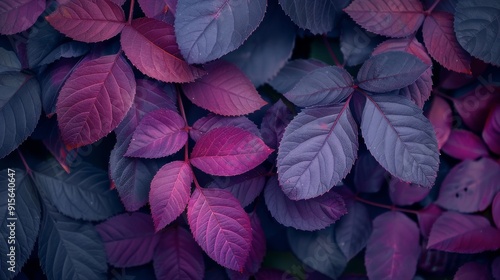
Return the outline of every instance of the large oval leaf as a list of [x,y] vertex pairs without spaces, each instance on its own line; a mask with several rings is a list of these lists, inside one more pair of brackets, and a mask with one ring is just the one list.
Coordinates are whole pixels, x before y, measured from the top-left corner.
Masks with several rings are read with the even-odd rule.
[[206,253],[219,264],[227,268],[239,271],[243,269],[247,260],[251,248],[252,230],[249,216],[243,209],[238,201],[227,190],[213,189],[204,189],[197,187],[193,193],[189,202],[187,214],[188,222],[194,237],[197,242]]
[[45,9],[46,5],[46,0],[5,0],[0,3],[0,33],[8,35],[14,34],[25,30],[32,26]]
[[190,63],[204,63],[218,58],[238,48],[250,35],[255,30],[262,20],[266,9],[267,1],[263,0],[246,1],[236,0],[207,0],[203,1],[193,0],[180,0],[177,4],[175,20],[175,33],[183,56]]
[[324,194],[341,181],[349,172],[357,156],[358,142],[358,129],[347,103],[340,105],[306,109],[293,119],[286,129],[279,147],[277,162],[279,181],[285,194],[291,199],[295,200],[312,198]]
[[335,225],[335,239],[337,243],[347,260],[350,260],[357,255],[360,251],[364,249],[371,234],[372,230],[372,222],[367,208],[363,204],[353,201],[348,204],[347,209],[347,214],[342,217]]
[[426,187],[431,187],[436,179],[439,162],[439,153],[437,149],[437,141],[432,127],[428,119],[423,116],[421,110],[413,103],[404,97],[395,95],[376,95],[367,97],[365,107],[362,114],[361,127],[362,135],[368,148],[377,161],[394,176],[400,179]]
[[102,57],[82,63],[71,75],[62,88],[57,103],[56,113],[63,140],[68,147],[74,148],[90,144],[95,142],[110,133],[121,122],[132,105],[136,90],[136,84],[132,69],[120,54],[103,56]]

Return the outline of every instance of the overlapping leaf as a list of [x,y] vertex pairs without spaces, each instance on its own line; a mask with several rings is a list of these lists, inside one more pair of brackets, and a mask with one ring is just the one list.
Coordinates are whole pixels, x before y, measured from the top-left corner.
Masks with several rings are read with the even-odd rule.
[[487,145],[489,149],[495,153],[500,155],[500,106],[495,106],[491,111],[488,117],[484,128],[482,134],[482,138]]
[[413,204],[422,200],[429,194],[430,190],[429,188],[424,188],[418,185],[407,183],[396,178],[392,178],[389,184],[389,193],[391,200],[394,204],[404,206]]
[[468,159],[475,159],[489,154],[488,150],[486,146],[483,142],[480,137],[469,131],[460,129],[452,130],[447,141],[442,148],[443,152],[455,158],[463,160]]
[[9,35],[17,33],[25,30],[32,26],[45,9],[46,5],[46,0],[7,0],[0,3],[0,33]]
[[220,127],[237,127],[245,130],[259,137],[261,136],[260,132],[256,124],[250,120],[246,117],[242,116],[236,117],[226,117],[214,114],[210,114],[206,116],[199,119],[193,124],[191,129],[189,132],[190,136],[194,141],[198,141],[202,136],[211,130]]
[[371,234],[372,230],[372,222],[369,215],[368,209],[363,204],[356,202],[350,202],[347,207],[347,214],[342,217],[339,222],[336,223],[335,228],[335,239],[337,243],[347,260],[351,260],[355,256],[363,249],[364,249]]
[[432,101],[431,106],[426,116],[431,123],[434,129],[438,143],[438,148],[441,149],[448,139],[451,132],[452,122],[452,111],[450,105],[443,98],[438,96],[434,96]]
[[21,63],[18,58],[15,52],[4,48],[0,48],[0,73],[12,71],[20,71],[22,67]]
[[285,93],[291,90],[305,75],[314,70],[319,68],[329,66],[321,61],[314,59],[297,59],[295,60],[288,61],[275,78],[270,81],[269,84],[280,93]]
[[352,20],[348,18],[343,19],[341,24],[340,45],[340,49],[344,58],[344,63],[348,66],[353,66],[361,64],[369,58],[375,48],[381,41],[382,37],[362,29]]

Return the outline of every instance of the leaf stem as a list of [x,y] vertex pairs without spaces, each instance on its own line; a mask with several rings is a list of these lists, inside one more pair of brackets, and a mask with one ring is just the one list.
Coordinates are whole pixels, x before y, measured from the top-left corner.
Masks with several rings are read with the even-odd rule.
[[339,60],[335,54],[332,48],[331,47],[326,34],[323,35],[323,40],[326,47],[331,57],[334,61],[336,66],[343,68],[344,66],[345,65],[341,64]]
[[133,12],[135,4],[135,0],[131,0],[130,5],[128,20],[128,24],[130,25],[132,21],[133,16]]
[[178,102],[179,109],[183,118],[185,122],[185,126],[188,127],[189,127],[188,124],[182,99],[182,95],[181,95],[179,86],[177,84],[176,86],[176,90]]
[[27,173],[28,173],[29,176],[33,178],[32,171],[20,150],[21,149],[17,149],[18,155],[20,156],[21,160],[22,161]]
[[442,0],[435,0],[435,1],[431,7],[426,11],[425,12],[426,15],[430,15],[434,9],[440,2]]
[[388,209],[392,211],[397,211],[414,214],[416,215],[420,212],[419,211],[406,209],[400,208],[393,205],[387,205],[374,202],[373,201],[367,200],[356,195],[354,198],[358,201],[363,203],[381,208],[383,208]]

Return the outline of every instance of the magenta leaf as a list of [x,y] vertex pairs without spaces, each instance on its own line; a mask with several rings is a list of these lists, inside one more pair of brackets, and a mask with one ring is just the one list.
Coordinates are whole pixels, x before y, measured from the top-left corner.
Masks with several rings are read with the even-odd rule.
[[256,167],[266,159],[273,150],[266,146],[261,139],[249,132],[240,128],[232,127],[222,127],[213,129],[201,137],[195,145],[191,154],[190,160],[193,165],[208,174],[220,176],[232,176],[244,173]]
[[463,160],[468,159],[475,159],[480,157],[487,156],[489,153],[487,148],[483,142],[480,137],[469,131],[460,129],[455,129],[451,131],[448,139],[442,148],[443,152],[455,158]]
[[342,217],[335,225],[335,239],[339,247],[345,256],[347,260],[350,260],[357,255],[360,251],[364,249],[371,234],[372,230],[372,222],[367,208],[363,204],[356,202],[350,202],[347,207],[347,214]]
[[495,223],[496,227],[500,229],[500,192],[498,192],[494,199],[492,203],[492,213],[493,219]]
[[[305,109],[293,119],[286,129],[279,147],[277,160],[279,181],[284,193],[292,200],[307,199],[319,196],[327,192],[344,178],[350,171],[357,155],[358,143],[358,129],[347,103],[339,105]],[[326,161],[331,168],[322,168]]]
[[392,211],[380,215],[373,220],[373,231],[368,241],[365,258],[365,263],[369,279],[412,279],[416,272],[417,264],[420,252],[419,237],[419,231],[416,223],[400,212]]
[[482,137],[484,141],[487,145],[490,150],[496,154],[500,155],[500,105],[495,106],[497,107],[492,108],[488,117],[486,123],[482,132]]
[[426,114],[434,129],[438,143],[438,148],[441,149],[448,139],[451,132],[452,123],[453,119],[451,107],[446,100],[438,96],[434,96],[432,100],[431,106],[427,114]]
[[365,148],[358,153],[358,158],[356,161],[354,168],[354,186],[358,192],[373,193],[379,192],[381,188],[386,180],[387,172]]
[[312,71],[320,68],[328,66],[328,65],[321,61],[313,59],[298,59],[294,60],[288,61],[284,67],[280,71],[276,77],[272,79],[269,83],[274,89],[281,93],[285,93],[289,91],[306,75]]
[[129,147],[125,156],[147,158],[159,158],[174,154],[182,148],[188,139],[188,134],[185,128],[186,125],[184,120],[180,115],[173,111],[166,109],[160,109],[152,112],[143,117],[134,132]]
[[242,116],[236,117],[226,117],[210,113],[212,114],[208,115],[199,119],[193,124],[192,128],[189,132],[190,137],[195,141],[197,141],[205,134],[211,130],[220,127],[237,127],[247,131],[261,138],[261,134],[256,124],[250,120],[246,117]]
[[483,263],[473,262],[468,262],[460,267],[455,274],[453,280],[467,280],[471,279],[484,280],[490,280],[491,278],[491,273],[490,273],[488,265]]
[[216,114],[227,116],[232,116],[243,115],[254,112],[267,104],[260,96],[251,82],[238,68],[229,62],[222,61],[218,61],[206,65],[206,70],[209,73],[193,83],[185,84],[182,87],[186,96],[195,104]]
[[128,267],[140,265],[148,263],[153,259],[153,255],[159,241],[159,235],[155,235],[154,226],[150,215],[138,212],[122,214],[111,218],[104,222],[97,225],[96,228],[101,237],[105,247],[108,261],[111,265],[119,267]]
[[123,9],[118,5],[109,0],[70,0],[62,4],[52,13],[46,17],[47,21],[56,29],[67,36],[79,41],[88,42],[100,42],[112,38],[121,32],[125,25],[125,15]]
[[195,240],[208,255],[218,263],[227,268],[240,271],[244,268],[251,249],[252,235],[252,231],[250,219],[248,215],[240,205],[240,204],[228,191],[219,189],[204,189],[197,187],[193,193],[189,201],[187,215],[189,225]]
[[364,28],[371,32],[382,35],[392,37],[404,37],[413,33],[419,28],[425,17],[422,4],[419,0],[391,0],[387,1],[379,0],[354,0],[348,7],[343,10],[360,25]]
[[208,0],[204,1],[192,0],[179,0],[176,8],[175,25],[175,31],[182,54],[189,63],[204,63],[218,58],[236,49],[243,44],[243,43],[258,26],[264,17],[267,1],[263,0],[257,0],[249,2],[244,2],[236,0]]
[[500,95],[496,93],[495,88],[490,85],[480,85],[473,88],[467,93],[457,98],[452,99],[456,110],[469,129],[475,132],[481,132],[486,122],[490,110],[498,104],[500,104]]
[[435,12],[428,16],[425,20],[422,31],[425,44],[431,56],[442,65],[446,68],[461,73],[471,74],[470,64],[471,58],[469,54],[462,48],[458,42],[453,29],[453,15],[445,12]]
[[132,105],[136,90],[136,84],[132,69],[120,54],[105,56],[82,63],[71,75],[62,88],[57,103],[56,113],[63,140],[68,147],[75,148],[93,143],[105,136],[118,126]]
[[500,249],[500,230],[492,227],[487,219],[481,216],[461,214],[454,212],[444,212],[437,220],[432,227],[427,248],[449,252],[464,253],[468,254],[481,252],[490,250],[492,251]]
[[204,71],[198,68],[191,66],[183,60],[177,45],[173,26],[158,20],[149,18],[140,18],[132,21],[132,24],[125,26],[121,35],[121,45],[127,57],[132,63],[136,67],[143,73],[153,78],[166,82],[175,82],[179,83],[186,82],[190,82],[203,75]]
[[45,9],[46,5],[46,0],[5,0],[0,3],[0,34],[4,34],[9,35],[13,34],[18,33],[27,29],[33,25],[36,21],[38,17],[42,14]]
[[303,200],[299,200],[295,201],[288,198],[283,192],[278,184],[276,176],[272,176],[268,181],[264,191],[264,195],[267,207],[272,215],[280,224],[301,230],[312,231],[325,228],[341,218],[347,211],[345,204],[341,196],[333,191],[329,191],[323,195],[314,198]]
[[151,183],[151,189],[149,195],[149,201],[156,232],[157,232],[172,222],[183,212],[187,205],[191,192],[191,184],[193,180],[193,174],[190,166],[187,162],[181,161],[174,161],[164,165],[155,175]]
[[447,209],[467,213],[485,210],[490,204],[493,199],[496,192],[500,191],[500,165],[489,158],[482,158],[475,161],[470,160],[466,160],[455,166],[447,175],[441,186],[439,196],[435,203]]
[[396,178],[392,178],[389,184],[389,194],[392,202],[397,205],[404,206],[411,205],[415,203],[420,201],[426,197],[430,191],[430,189],[421,187],[421,186],[404,182]]
[[201,250],[189,231],[179,226],[172,226],[161,232],[161,237],[154,254],[153,262],[155,273],[157,279],[189,279],[191,280],[202,279],[205,271],[204,258]]
[[173,25],[174,21],[174,16],[176,8],[177,0],[173,1],[174,0],[137,0],[140,6],[145,15],[149,18],[154,18],[168,23]]
[[268,146],[274,149],[278,148],[286,128],[290,122],[293,118],[292,112],[290,110],[281,100],[279,100],[269,108],[264,116],[262,120],[261,127],[261,131],[263,140]]
[[443,210],[439,207],[434,204],[430,204],[425,208],[419,211],[417,215],[420,231],[425,238],[428,238],[430,234],[432,226],[438,218],[443,212]]
[[345,69],[335,66],[328,66],[311,71],[307,74],[289,91],[285,95],[286,98],[298,106],[305,107],[321,105],[327,105],[339,103],[345,99],[354,91],[353,86],[353,80],[350,74]]

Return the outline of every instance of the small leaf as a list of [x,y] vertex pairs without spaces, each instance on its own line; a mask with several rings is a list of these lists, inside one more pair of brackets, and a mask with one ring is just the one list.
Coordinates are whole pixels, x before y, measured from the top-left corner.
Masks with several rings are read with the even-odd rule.
[[462,120],[469,129],[475,132],[481,132],[483,129],[489,114],[490,110],[500,103],[500,96],[495,88],[490,85],[478,85],[465,94],[452,100],[456,110],[462,119]]
[[313,59],[298,59],[294,60],[288,61],[275,78],[268,83],[276,90],[281,93],[285,93],[289,91],[306,75],[312,71],[320,68],[328,66],[328,65],[321,61]]
[[389,184],[389,194],[392,202],[397,205],[404,206],[408,206],[420,201],[426,197],[429,193],[431,189],[422,187],[418,185],[404,182],[396,178],[392,178]]
[[223,176],[232,176],[244,173],[256,167],[266,159],[273,150],[266,146],[261,139],[249,132],[239,128],[233,127],[219,127],[211,130],[200,138],[194,147],[190,158],[191,164],[205,172],[212,175]]
[[419,236],[419,231],[417,225],[405,215],[400,212],[392,211],[379,215],[373,222],[373,231],[368,241],[365,257],[365,261],[368,277],[372,279],[412,279],[415,274],[420,253]]
[[193,125],[191,130],[189,132],[190,136],[194,141],[198,141],[202,136],[211,130],[220,127],[237,127],[247,131],[259,137],[261,137],[260,131],[255,123],[247,118],[243,116],[235,117],[226,117],[210,113],[210,114],[197,120]]
[[278,148],[279,144],[281,141],[286,128],[290,122],[293,118],[292,112],[290,110],[283,102],[282,100],[279,100],[269,108],[264,116],[262,120],[261,127],[262,138],[266,144],[270,147],[274,149]]
[[216,114],[227,116],[232,116],[243,115],[254,112],[267,104],[260,96],[251,82],[237,67],[230,63],[222,61],[218,61],[206,65],[206,69],[208,74],[193,83],[183,85],[183,89],[186,96],[195,104]]
[[11,35],[25,30],[32,26],[45,9],[46,5],[46,0],[4,0],[0,5],[0,34]]
[[168,23],[173,25],[174,21],[174,13],[175,15],[177,1],[169,0],[137,0],[140,6],[146,17],[150,18],[154,18]]
[[424,236],[427,240],[429,236],[433,225],[438,218],[443,212],[443,210],[435,204],[430,204],[425,208],[421,210],[419,210],[417,215],[420,231],[423,236]]
[[347,214],[342,217],[336,224],[335,229],[335,239],[339,247],[345,256],[347,260],[350,260],[357,255],[360,251],[364,249],[371,234],[372,230],[372,222],[367,208],[362,203],[352,202],[347,205]]
[[214,189],[204,189],[197,187],[193,193],[189,202],[187,214],[188,222],[194,237],[196,241],[207,254],[218,263],[227,268],[239,271],[243,269],[248,258],[251,249],[252,231],[250,219],[237,200],[226,190]]
[[498,250],[500,247],[500,230],[492,227],[487,219],[481,216],[461,214],[456,212],[446,212],[437,219],[432,228],[427,246],[428,249],[434,249],[449,252],[463,253],[467,254]]
[[292,200],[307,199],[319,196],[327,192],[348,174],[357,156],[358,142],[358,129],[347,103],[339,105],[306,109],[293,119],[286,129],[279,147],[277,163],[279,180],[284,193]]
[[354,185],[358,192],[373,193],[378,192],[386,181],[387,172],[365,148],[358,153],[358,158],[356,161],[354,168]]
[[487,145],[490,150],[495,153],[500,155],[500,105],[495,106],[497,107],[492,108],[488,117],[486,123],[482,132],[482,138]]
[[382,37],[367,31],[358,26],[354,21],[347,17],[342,20],[340,35],[340,49],[343,55],[344,63],[348,66],[353,66],[361,64],[369,58],[375,47],[382,41]]
[[12,71],[17,72],[15,71],[20,71],[22,68],[21,62],[19,60],[15,52],[4,48],[0,48],[0,73]]
[[125,25],[125,15],[123,9],[116,4],[108,0],[72,0],[60,5],[53,13],[46,17],[47,21],[55,28],[62,33],[73,39],[89,43],[103,41],[111,38],[119,34]]
[[489,153],[487,148],[483,142],[480,137],[469,131],[460,129],[455,129],[451,131],[448,139],[442,148],[443,152],[455,158],[463,160],[468,159],[475,159],[480,157],[487,156]]
[[490,280],[491,278],[491,273],[490,273],[488,265],[483,263],[473,262],[468,262],[460,267],[455,274],[453,280],[467,280],[471,279],[484,280]]
[[438,148],[441,149],[448,139],[450,134],[453,120],[452,111],[450,105],[443,98],[438,96],[434,96],[432,100],[431,106],[427,114],[426,114],[434,129],[438,143]]

